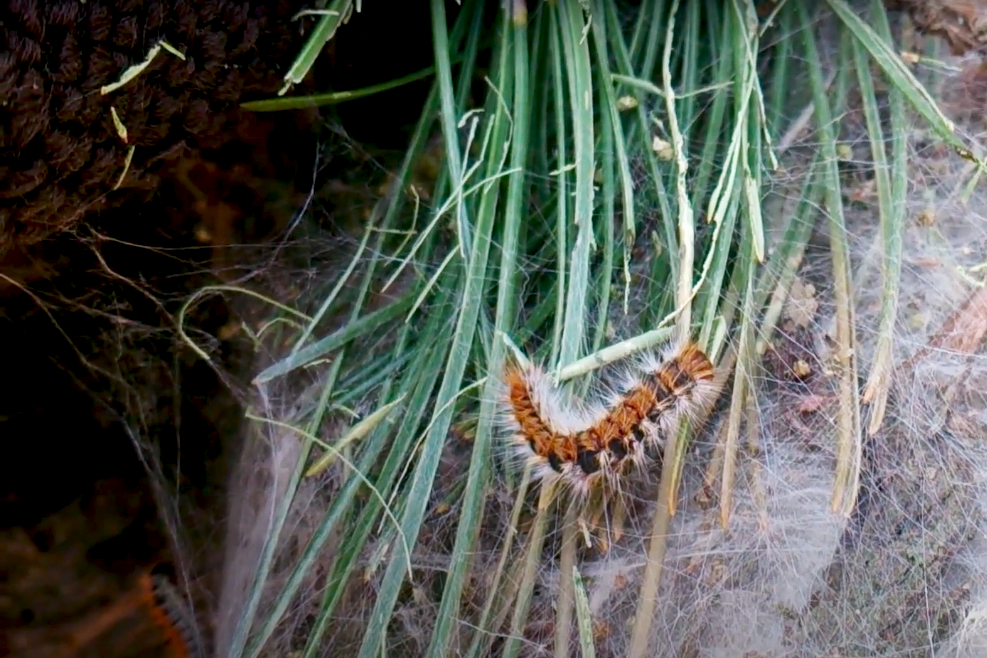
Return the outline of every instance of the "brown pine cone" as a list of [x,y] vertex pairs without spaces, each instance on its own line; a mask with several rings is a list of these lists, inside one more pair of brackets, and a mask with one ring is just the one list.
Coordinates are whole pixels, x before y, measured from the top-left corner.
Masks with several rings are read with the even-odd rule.
[[[26,246],[73,226],[89,212],[103,208],[116,196],[137,188],[152,189],[157,183],[154,165],[189,148],[215,148],[233,136],[241,101],[274,94],[311,28],[311,19],[291,20],[308,3],[298,0],[115,1],[111,0],[9,0],[0,11],[0,257],[13,246]],[[116,82],[128,67],[141,63],[162,39],[184,54],[184,60],[162,49],[139,75],[112,93],[102,94],[100,88]],[[127,130],[126,144],[113,124],[111,106]],[[129,168],[124,164],[130,147],[136,147]]]

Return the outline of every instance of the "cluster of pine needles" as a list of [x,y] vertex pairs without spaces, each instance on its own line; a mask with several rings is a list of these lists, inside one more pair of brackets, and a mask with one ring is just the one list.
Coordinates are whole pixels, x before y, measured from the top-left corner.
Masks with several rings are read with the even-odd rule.
[[[412,580],[411,553],[423,526],[445,444],[464,409],[475,415],[469,468],[455,506],[455,539],[425,656],[446,656],[455,633],[459,654],[487,656],[505,610],[510,631],[498,648],[503,657],[518,655],[552,506],[543,499],[518,561],[501,560],[485,605],[461,643],[464,592],[493,477],[499,479],[494,378],[514,345],[522,345],[563,380],[582,377],[601,365],[676,337],[693,336],[727,376],[722,404],[726,420],[717,450],[720,520],[726,526],[752,371],[767,347],[814,226],[829,227],[839,399],[834,435],[838,465],[830,511],[848,517],[858,494],[863,436],[880,428],[888,395],[903,227],[907,125],[920,117],[946,145],[974,155],[895,49],[887,11],[880,0],[852,8],[847,2],[646,0],[631,10],[612,0],[560,0],[527,6],[524,1],[463,0],[453,21],[443,0],[431,0],[434,66],[384,86],[305,97],[287,95],[251,104],[251,109],[267,111],[336,103],[426,78],[432,86],[400,167],[370,215],[350,265],[304,309],[272,299],[280,320],[264,327],[290,349],[255,377],[258,388],[294,376],[318,362],[327,363],[318,397],[289,423],[305,444],[275,518],[227,657],[256,658],[264,649],[330,535],[346,538],[336,549],[302,657],[315,656],[350,579],[364,577],[358,563],[370,537],[387,546],[358,658],[385,655],[388,627],[404,587]],[[883,249],[880,341],[871,363],[857,363],[849,257],[841,184],[841,119],[850,101],[861,104],[872,151]],[[345,462],[345,477],[273,606],[258,606],[295,488],[332,462]],[[686,426],[666,447],[648,558],[626,655],[647,656],[667,535],[690,431]],[[555,656],[567,656],[573,627],[583,656],[595,656],[593,629],[573,542],[564,542],[554,622]],[[804,130],[815,135],[798,183],[799,198],[769,241],[761,203],[786,154]],[[324,45],[359,7],[350,0],[333,0],[322,15],[311,42],[287,76],[285,91],[302,78]],[[437,133],[442,137],[442,157],[425,204],[413,181],[413,171]],[[360,403],[368,412],[332,443],[317,437],[328,415]],[[613,345],[613,311],[635,316],[643,332]],[[527,474],[507,474],[506,485],[522,500],[529,489]],[[394,300],[366,312],[370,296],[392,285]],[[349,318],[328,334],[321,328],[328,316]],[[487,94],[472,106],[478,78]],[[510,601],[493,600],[510,581]]]

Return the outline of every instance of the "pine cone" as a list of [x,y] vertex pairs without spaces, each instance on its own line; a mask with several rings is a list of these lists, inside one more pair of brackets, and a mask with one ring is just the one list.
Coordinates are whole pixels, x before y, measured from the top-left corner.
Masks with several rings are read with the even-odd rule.
[[[106,207],[113,198],[135,188],[153,189],[156,185],[155,165],[187,148],[216,148],[234,135],[240,101],[270,95],[280,87],[282,79],[304,41],[308,23],[291,19],[306,4],[300,0],[256,0],[142,1],[8,0],[7,9],[0,9],[0,257],[13,246],[26,246],[73,226],[88,213]],[[128,67],[146,61],[149,51],[163,39],[183,54],[184,60],[162,49],[140,74],[115,91],[103,95],[100,88],[118,81]],[[112,107],[127,130],[127,143],[123,141],[112,119]],[[135,147],[129,167],[124,164],[131,146]]]

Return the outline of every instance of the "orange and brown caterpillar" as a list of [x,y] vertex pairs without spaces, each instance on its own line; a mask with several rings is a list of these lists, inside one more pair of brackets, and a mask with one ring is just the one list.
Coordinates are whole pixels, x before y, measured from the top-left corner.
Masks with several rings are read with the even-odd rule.
[[606,399],[588,404],[565,402],[543,369],[533,366],[508,365],[504,374],[504,415],[516,449],[536,466],[537,475],[550,478],[561,478],[578,491],[584,492],[598,479],[613,480],[630,466],[642,464],[647,448],[658,448],[683,415],[692,415],[714,399],[717,393],[714,381],[715,369],[706,354],[693,343],[688,342],[660,357],[644,356]]
[[187,603],[179,592],[163,574],[145,574],[140,577],[139,586],[145,605],[149,610],[155,625],[159,627],[164,635],[171,655],[177,658],[205,658],[205,652]]

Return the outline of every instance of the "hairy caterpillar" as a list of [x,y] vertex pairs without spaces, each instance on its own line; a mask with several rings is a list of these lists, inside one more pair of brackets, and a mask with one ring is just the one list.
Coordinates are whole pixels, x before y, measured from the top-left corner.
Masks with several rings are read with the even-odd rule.
[[153,621],[163,632],[172,655],[178,658],[205,658],[205,652],[202,646],[186,601],[166,577],[160,574],[143,574],[140,579],[139,585],[145,605],[149,608]]
[[506,423],[511,431],[511,441],[522,456],[534,464],[536,477],[560,478],[577,491],[584,493],[601,480],[613,483],[622,472],[643,462],[647,449],[663,445],[664,437],[675,428],[680,417],[692,415],[715,398],[717,391],[714,381],[715,369],[706,354],[689,341],[659,357],[642,356],[612,392],[591,403],[569,403],[564,400],[545,371],[534,364],[524,367],[512,362],[505,368],[503,402]]

